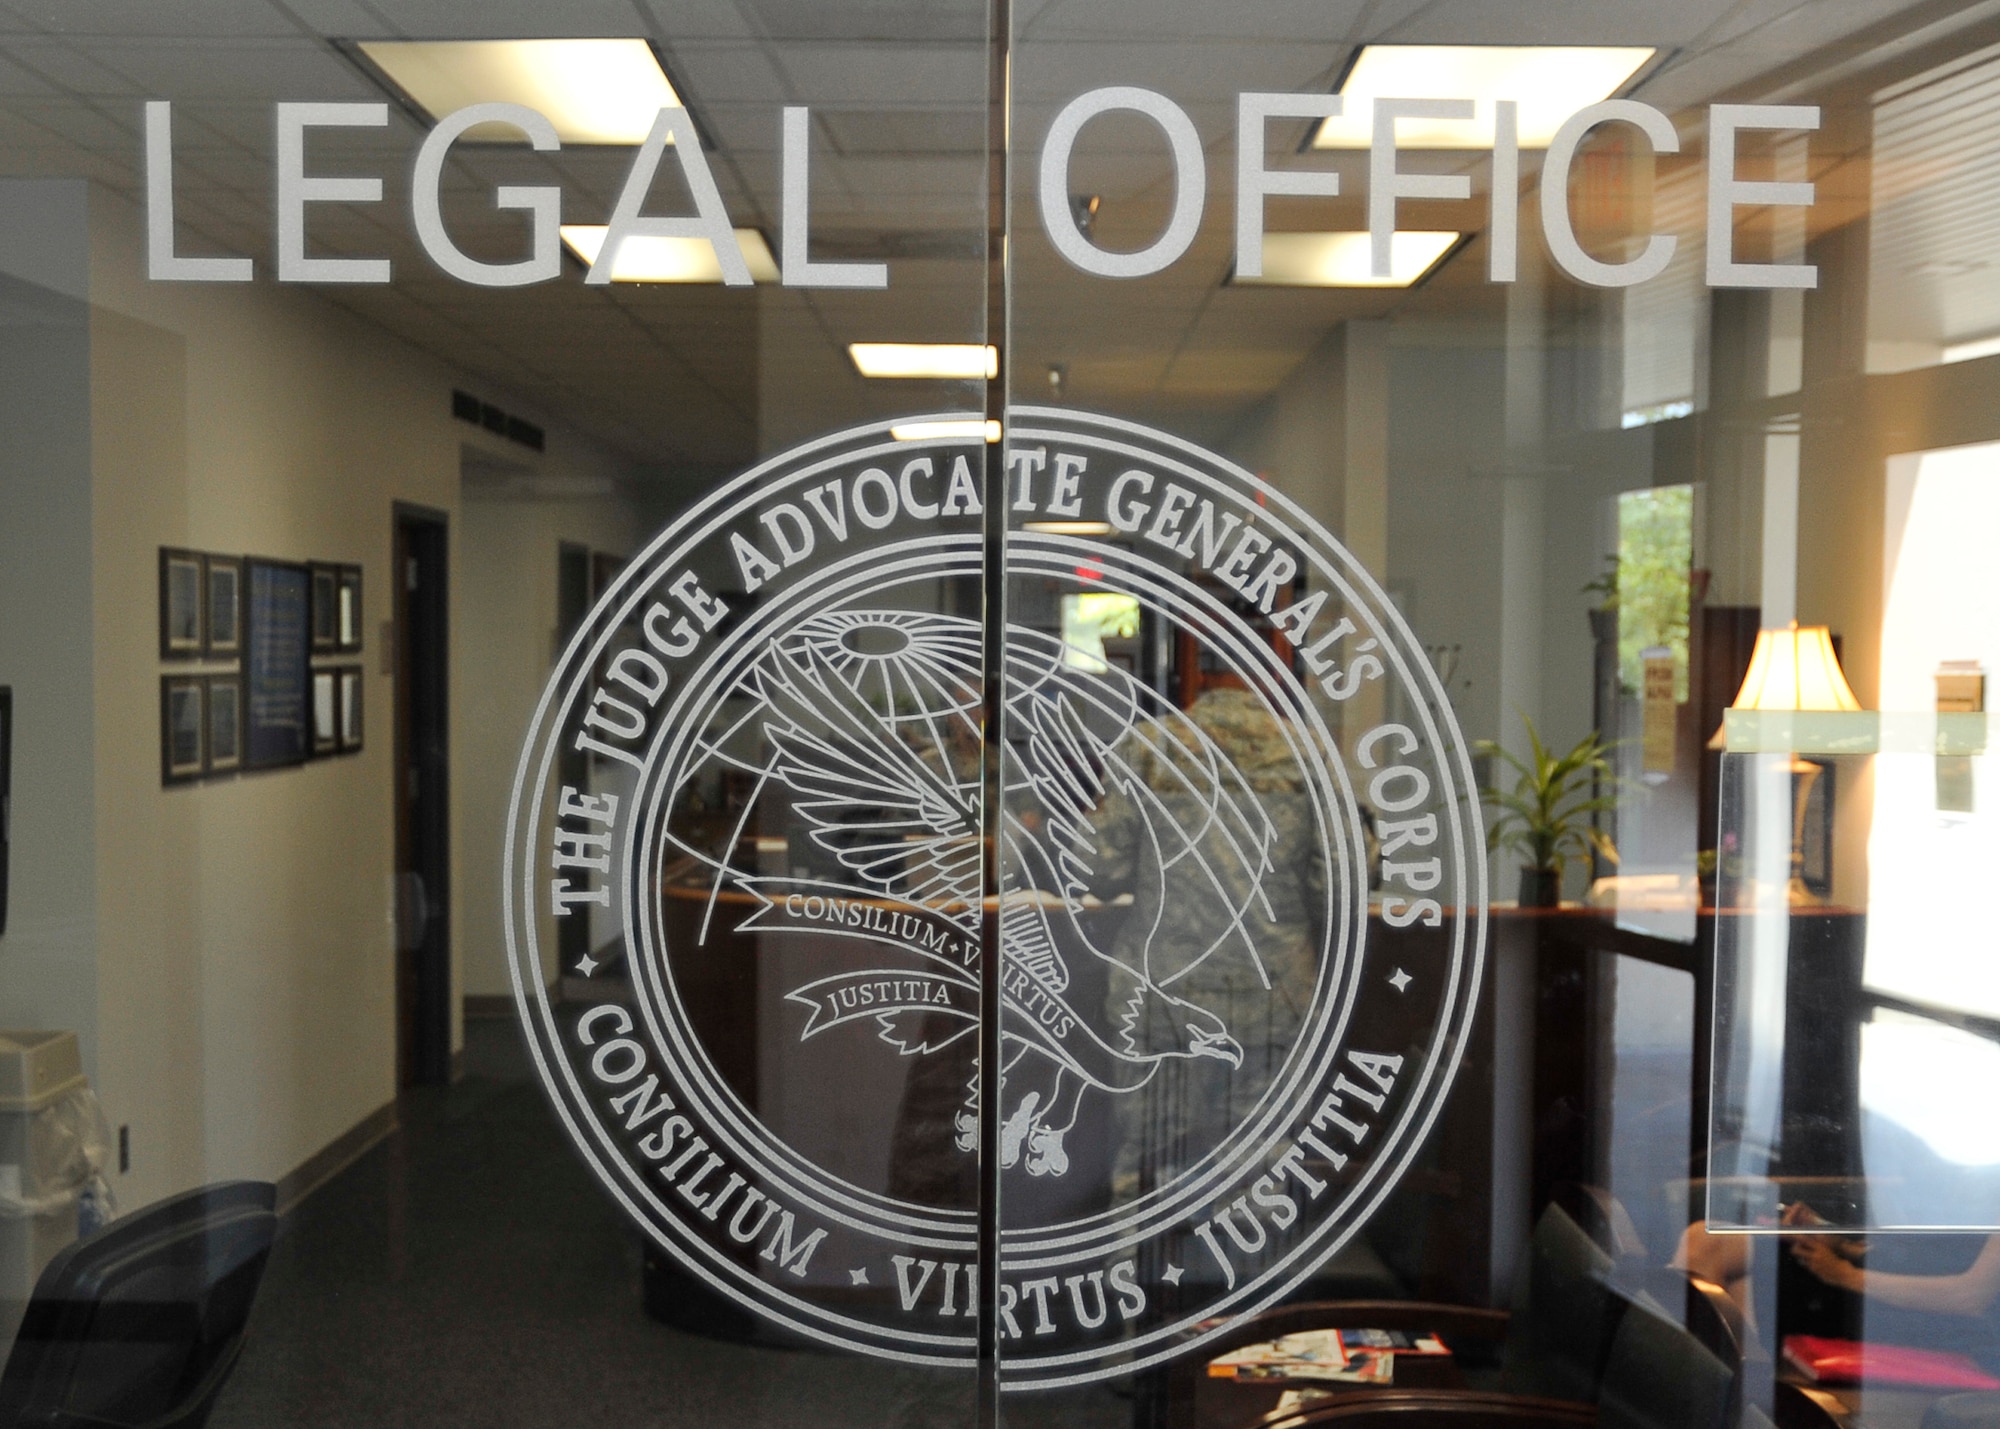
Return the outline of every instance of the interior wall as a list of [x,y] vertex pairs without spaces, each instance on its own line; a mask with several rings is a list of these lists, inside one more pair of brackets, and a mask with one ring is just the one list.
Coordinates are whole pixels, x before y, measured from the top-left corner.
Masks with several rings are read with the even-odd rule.
[[88,385],[90,350],[85,263],[86,190],[82,182],[0,183],[0,428],[7,436],[0,444],[0,685],[12,686],[14,703],[9,917],[0,945],[0,1028],[74,1028],[87,1059],[96,1053],[96,767],[93,750],[91,501]]
[[[463,376],[307,291],[269,285],[155,284],[145,279],[139,215],[118,196],[90,190],[88,227],[61,240],[88,270],[88,316],[25,344],[0,337],[0,361],[17,370],[0,402],[28,412],[0,456],[8,518],[0,527],[0,566],[7,611],[37,611],[37,621],[0,620],[0,679],[17,685],[17,826],[47,832],[16,847],[17,887],[32,883],[0,958],[0,1025],[76,1026],[111,1125],[131,1127],[132,1171],[114,1182],[125,1207],[228,1176],[281,1179],[395,1096],[391,682],[383,667],[394,502],[441,509],[453,528],[454,984],[464,986],[464,940],[488,851],[466,811],[481,800],[486,709],[470,693],[495,687],[485,650],[469,640],[464,567],[478,564],[460,517],[460,449],[496,440],[450,417],[450,390]],[[365,751],[290,768],[164,789],[160,783],[156,557],[160,546],[361,564],[364,570]],[[542,472],[604,488],[624,464],[550,423]],[[69,210],[42,194],[0,194],[0,213],[82,213],[83,186]],[[546,652],[548,615],[528,638]]]
[[[547,499],[488,490],[490,483],[468,474],[460,514],[459,619],[454,628],[461,653],[457,700],[480,717],[461,721],[455,780],[467,849],[460,860],[459,901],[464,996],[512,996],[513,988],[504,939],[501,870],[507,815],[523,740],[557,649],[557,549],[564,541],[622,556],[631,554],[639,521],[628,500],[617,489],[582,499]],[[544,980],[554,979],[554,925],[543,929]]]

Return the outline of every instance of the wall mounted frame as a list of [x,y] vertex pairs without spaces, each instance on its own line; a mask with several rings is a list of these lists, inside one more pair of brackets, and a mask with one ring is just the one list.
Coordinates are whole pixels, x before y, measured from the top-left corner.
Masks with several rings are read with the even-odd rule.
[[205,648],[203,557],[196,552],[162,547],[159,552],[159,653],[162,660],[196,659],[203,655]]
[[251,558],[246,561],[244,689],[244,728],[242,768],[277,768],[302,762],[310,755],[309,663],[310,569],[302,564]]

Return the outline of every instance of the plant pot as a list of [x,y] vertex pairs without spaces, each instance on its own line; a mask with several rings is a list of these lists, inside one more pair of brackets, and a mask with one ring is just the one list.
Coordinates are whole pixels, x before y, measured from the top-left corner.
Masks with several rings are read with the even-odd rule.
[[1518,904],[1524,908],[1553,908],[1559,906],[1560,876],[1556,870],[1524,867],[1519,870]]
[[1587,611],[1592,637],[1599,643],[1617,643],[1619,629],[1619,612],[1614,608],[1609,609],[1598,608]]

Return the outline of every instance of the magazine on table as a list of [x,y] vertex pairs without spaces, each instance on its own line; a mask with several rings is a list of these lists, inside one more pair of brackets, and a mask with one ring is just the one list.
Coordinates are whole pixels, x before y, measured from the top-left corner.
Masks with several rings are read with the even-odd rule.
[[1240,1348],[1209,1361],[1209,1375],[1241,1382],[1311,1380],[1380,1385],[1392,1383],[1396,1354],[1442,1354],[1448,1351],[1435,1337],[1411,1335],[1401,1331],[1323,1329],[1304,1331]]

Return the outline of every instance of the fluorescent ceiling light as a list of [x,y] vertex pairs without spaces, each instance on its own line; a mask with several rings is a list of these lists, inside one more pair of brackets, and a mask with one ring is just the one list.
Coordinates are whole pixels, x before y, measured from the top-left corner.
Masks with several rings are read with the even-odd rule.
[[[542,39],[432,42],[360,42],[359,51],[436,120],[473,103],[510,102],[525,105],[549,118],[562,142],[576,144],[638,145],[647,137],[659,109],[682,104],[648,43],[640,39]],[[522,136],[508,125],[482,125],[466,132],[469,140],[521,142]]]
[[2000,335],[1948,344],[1942,350],[1941,361],[1947,364],[1978,359],[2000,353]]
[[898,441],[915,441],[961,439],[965,438],[982,439],[989,444],[1001,441],[1002,429],[1000,421],[969,418],[918,421],[893,424],[890,429],[891,438]]
[[849,347],[850,356],[861,375],[873,378],[991,379],[998,375],[997,348],[974,344],[853,343]]
[[1430,272],[1462,237],[1454,231],[1397,231],[1391,237],[1391,274],[1386,277],[1373,277],[1371,237],[1366,231],[1304,233],[1267,233],[1264,238],[1263,273],[1260,277],[1235,276],[1231,282],[1244,285],[1377,288],[1407,288]]
[[1322,121],[1311,144],[1315,149],[1365,149],[1370,146],[1375,98],[1445,98],[1474,100],[1473,120],[1401,119],[1396,124],[1397,147],[1465,150],[1489,148],[1494,140],[1494,100],[1511,99],[1518,103],[1518,141],[1523,149],[1545,149],[1562,123],[1574,112],[1615,95],[1656,52],[1652,47],[1376,45],[1363,48],[1342,84],[1343,114]]
[[[622,242],[613,272],[613,281],[631,283],[722,283],[722,275],[713,247],[707,239],[686,237],[632,236]],[[778,283],[780,274],[762,233],[753,227],[733,230],[752,278],[757,282]],[[605,241],[607,225],[562,225],[560,231],[565,245],[586,264],[593,264]]]
[[1110,534],[1114,529],[1108,521],[1030,521],[1024,523],[1023,529],[1033,533],[1078,536],[1098,536]]

